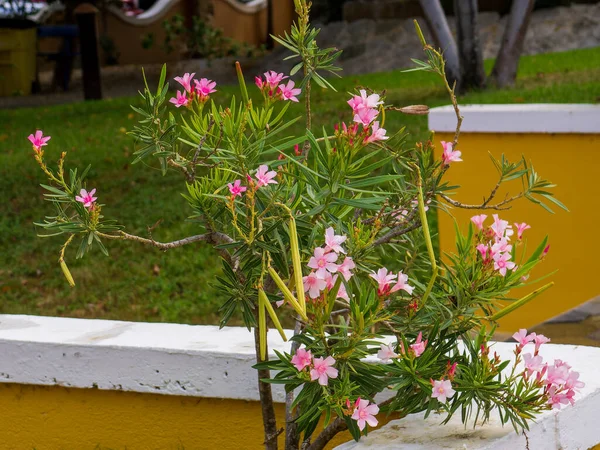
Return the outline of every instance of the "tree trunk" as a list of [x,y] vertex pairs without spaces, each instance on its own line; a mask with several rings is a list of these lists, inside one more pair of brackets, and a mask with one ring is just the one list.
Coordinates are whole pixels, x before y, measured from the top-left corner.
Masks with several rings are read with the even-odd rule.
[[480,89],[485,88],[485,74],[481,46],[479,41],[477,19],[478,9],[477,0],[455,0],[454,7],[457,30],[459,59],[461,71],[461,83],[458,90],[462,92],[471,88]]
[[449,27],[446,17],[439,0],[419,0],[429,29],[432,35],[435,45],[443,51],[444,58],[446,61],[446,77],[451,85],[455,82],[460,86],[460,65],[458,55],[457,46]]
[[520,56],[522,52],[526,34],[534,4],[534,0],[514,0],[510,12],[505,29],[501,45],[491,76],[495,83],[499,87],[505,87],[514,84],[516,77]]
[[[294,400],[294,392],[293,390],[286,394],[286,420],[285,450],[298,450],[300,441],[300,433],[299,433],[296,421],[299,412],[298,408],[294,409],[291,407]],[[294,340],[291,344],[290,354],[294,355],[300,346],[300,342]],[[302,330],[302,322],[298,319],[296,319],[294,333],[294,335],[298,335]]]
[[[270,378],[270,370],[257,370],[258,380],[259,394],[262,411],[263,424],[265,440],[264,442],[265,450],[278,450],[278,441],[277,443],[278,432],[276,424],[276,419],[272,395],[271,385],[260,380],[263,378]],[[257,362],[262,362],[260,355],[260,333],[258,327],[254,327],[254,331],[256,358]]]

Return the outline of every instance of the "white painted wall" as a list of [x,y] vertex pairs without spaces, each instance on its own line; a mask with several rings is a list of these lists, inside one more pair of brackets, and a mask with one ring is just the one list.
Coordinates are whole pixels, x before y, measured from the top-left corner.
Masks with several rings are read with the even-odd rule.
[[[214,326],[193,326],[176,324],[128,322],[14,315],[0,315],[0,382],[130,391],[134,392],[251,400],[258,400],[256,373],[251,367],[255,359],[253,337],[245,328],[227,327],[221,330]],[[545,360],[551,362],[557,358],[565,360],[581,373],[581,380],[587,384],[578,396],[575,407],[567,407],[557,413],[549,410],[529,432],[530,450],[547,449],[586,449],[600,442],[600,427],[596,425],[600,416],[600,348],[545,344],[540,351]],[[440,418],[433,417],[425,423],[417,416],[395,421],[372,433],[358,444],[347,443],[338,450],[389,449],[484,449],[497,450],[525,448],[523,436],[516,436],[510,427],[501,428],[495,420],[487,427],[466,430],[457,421],[446,427],[439,427]],[[514,343],[495,343],[492,348],[504,360],[513,357]],[[286,352],[290,343],[283,343],[276,331],[269,331],[269,348]],[[277,384],[274,388],[274,399],[279,402],[284,401],[283,388]],[[380,399],[388,398],[393,392],[387,391]]]
[[[461,132],[484,133],[583,133],[600,134],[600,105],[583,104],[491,104],[489,105],[460,105],[460,112],[464,119],[461,128]],[[438,132],[454,132],[456,128],[456,117],[454,108],[450,105],[431,109],[429,115],[429,129]]]

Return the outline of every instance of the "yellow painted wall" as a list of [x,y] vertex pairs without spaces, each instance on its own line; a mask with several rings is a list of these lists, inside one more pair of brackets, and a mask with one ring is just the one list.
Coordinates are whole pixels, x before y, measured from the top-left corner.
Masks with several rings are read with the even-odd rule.
[[[558,270],[551,278],[557,285],[522,308],[501,320],[499,332],[511,332],[521,327],[529,327],[551,318],[600,294],[600,236],[600,134],[502,134],[462,133],[457,148],[462,151],[463,162],[453,163],[445,178],[453,185],[460,185],[461,189],[452,198],[465,203],[480,204],[483,197],[488,195],[499,177],[489,157],[488,152],[498,158],[504,153],[510,161],[517,161],[523,154],[542,177],[558,185],[555,189],[556,196],[569,208],[570,213],[553,206],[554,215],[526,200],[519,200],[510,211],[499,211],[500,216],[511,222],[528,222],[533,228],[525,232],[529,251],[533,251],[545,235],[549,235],[550,251],[546,259],[533,271],[531,279]],[[442,252],[454,251],[454,231],[452,219],[446,213],[440,213],[440,241]],[[455,207],[452,211],[462,229],[466,231],[470,217],[484,212],[490,216],[496,211],[460,210]],[[520,183],[510,181],[495,197],[500,200],[508,193],[512,195],[519,193]],[[441,153],[440,140],[452,141],[453,136],[447,133],[438,133],[436,137],[437,158]],[[521,290],[514,295],[522,295],[529,291]]]
[[[246,450],[261,449],[263,440],[260,405],[256,402],[134,393],[129,392],[8,384],[0,383],[0,410],[2,414],[0,429],[0,449],[5,450],[63,450],[198,450]],[[327,448],[331,448],[351,439],[350,435],[346,432],[337,436]],[[284,405],[277,403],[278,426],[283,426]],[[386,423],[385,417],[381,413],[380,422]],[[283,434],[279,437],[283,445]]]

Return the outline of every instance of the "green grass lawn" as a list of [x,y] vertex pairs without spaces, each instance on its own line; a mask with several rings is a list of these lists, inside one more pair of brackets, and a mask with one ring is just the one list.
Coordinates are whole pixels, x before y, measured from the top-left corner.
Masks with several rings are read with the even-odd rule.
[[[93,164],[88,179],[89,187],[97,187],[105,216],[118,219],[130,232],[144,235],[146,228],[161,220],[161,225],[153,233],[154,239],[166,241],[197,233],[193,223],[184,221],[191,212],[180,194],[184,188],[182,177],[174,171],[163,178],[157,168],[132,164],[133,142],[125,132],[133,127],[136,119],[128,106],[139,99],[123,98],[111,100],[31,109],[0,111],[0,305],[0,312],[130,320],[165,321],[189,323],[216,323],[220,299],[209,284],[219,269],[212,251],[198,244],[163,253],[131,243],[109,243],[110,258],[106,258],[97,251],[80,260],[75,260],[74,249],[66,254],[77,285],[70,289],[57,264],[58,252],[64,237],[39,239],[33,222],[53,213],[53,207],[42,199],[42,190],[38,185],[46,181],[33,159],[27,136],[37,128],[52,136],[47,152],[48,161],[56,160],[62,150],[68,152],[67,162],[69,167]],[[464,103],[600,102],[600,48],[561,53],[524,57],[521,62],[518,84],[512,89],[470,93],[459,100]],[[333,80],[339,93],[314,90],[314,123],[318,129],[324,124],[330,127],[339,120],[350,120],[346,92],[357,86],[367,86],[375,90],[386,90],[387,102],[400,106],[417,103],[438,106],[449,102],[439,81],[430,74],[395,71]],[[416,141],[427,134],[427,118],[388,113],[385,124],[389,134],[405,125]],[[232,87],[222,87],[214,97],[217,102],[226,101],[236,90]],[[293,133],[303,133],[299,123]],[[297,107],[290,114],[302,114]]]

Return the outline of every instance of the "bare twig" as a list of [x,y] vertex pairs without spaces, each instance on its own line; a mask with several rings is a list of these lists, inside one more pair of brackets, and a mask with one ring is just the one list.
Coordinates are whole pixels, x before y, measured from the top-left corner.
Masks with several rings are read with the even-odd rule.
[[195,178],[194,174],[190,173],[190,172],[185,166],[181,165],[176,162],[170,157],[168,157],[167,160],[167,164],[172,167],[173,167],[182,172],[186,180],[189,184],[193,183]]
[[224,243],[231,243],[235,241],[225,233],[215,232],[192,236],[182,239],[165,243],[158,242],[153,239],[144,238],[121,231],[117,235],[113,235],[102,233],[96,233],[102,238],[116,240],[126,240],[138,242],[146,245],[150,245],[162,250],[166,250],[183,246],[196,242],[203,241],[215,244]]
[[192,177],[195,177],[195,169],[197,162],[198,157],[200,152],[214,125],[214,118],[211,117],[208,125],[207,130],[203,137],[201,139],[197,146],[190,165],[191,169],[190,170]]
[[440,197],[450,204],[456,207],[464,209],[483,209],[502,210],[506,210],[510,209],[510,206],[505,206],[518,199],[523,197],[525,194],[522,192],[518,194],[493,205],[488,205],[486,200],[481,204],[477,205],[469,204],[464,204],[452,199],[444,194],[440,194]]
[[405,234],[418,228],[421,226],[421,222],[417,220],[404,226],[399,225],[393,228],[387,233],[383,236],[374,241],[372,245],[375,246],[381,245],[389,242],[398,236]]

